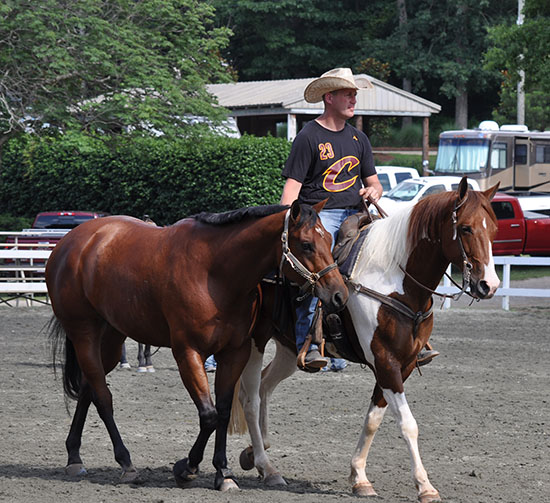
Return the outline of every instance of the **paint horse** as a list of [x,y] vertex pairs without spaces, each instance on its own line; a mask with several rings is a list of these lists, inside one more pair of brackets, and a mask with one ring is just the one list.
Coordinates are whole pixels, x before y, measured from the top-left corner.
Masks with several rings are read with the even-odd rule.
[[[377,430],[388,407],[396,418],[410,454],[413,478],[420,503],[440,501],[439,493],[430,482],[420,457],[417,440],[418,427],[405,397],[404,382],[416,366],[417,355],[428,341],[433,327],[432,296],[449,264],[453,264],[463,270],[463,291],[468,287],[472,296],[482,300],[492,297],[499,284],[492,257],[492,243],[497,231],[497,222],[490,203],[498,185],[484,192],[470,191],[464,177],[457,190],[427,197],[405,211],[376,221],[371,225],[349,279],[350,297],[341,318],[347,328],[349,345],[355,350],[355,361],[369,366],[374,373],[376,382],[362,432],[352,458],[350,479],[353,493],[360,496],[376,496],[375,491],[366,474],[367,456]],[[264,301],[259,319],[253,335],[254,343],[250,359],[242,375],[239,393],[252,444],[241,453],[241,466],[245,469],[256,467],[266,484],[285,484],[284,479],[268,459],[265,449],[269,446],[267,409],[269,399],[277,384],[297,370],[294,336],[274,331],[273,311],[274,287],[268,285],[264,290]],[[276,340],[275,358],[261,371],[264,348],[272,334]],[[350,358],[329,344],[331,355]],[[234,414],[235,430],[239,431],[239,416]]]
[[[263,276],[279,266],[283,272],[319,296],[329,311],[341,310],[348,298],[348,290],[332,258],[330,236],[323,228],[317,213],[324,206],[324,202],[313,207],[294,203],[291,207],[273,206],[246,208],[222,214],[202,214],[182,220],[169,227],[156,227],[130,217],[107,217],[82,224],[66,235],[54,249],[46,267],[46,280],[54,314],[49,332],[55,355],[64,354],[63,379],[65,393],[78,401],[66,443],[68,454],[67,473],[75,476],[86,472],[80,456],[81,438],[89,406],[93,402],[111,438],[115,459],[122,468],[121,481],[134,481],[138,475],[114,420],[112,397],[105,377],[119,362],[123,341],[128,337],[145,344],[171,348],[183,382],[198,410],[200,430],[187,458],[176,461],[173,471],[177,484],[185,488],[197,475],[207,442],[212,433],[216,431],[213,464],[216,470],[214,487],[222,491],[238,487],[226,459],[227,429],[235,385],[250,355],[251,331],[260,303],[257,286]],[[218,364],[215,380],[216,405],[212,399],[203,361],[213,353]]]

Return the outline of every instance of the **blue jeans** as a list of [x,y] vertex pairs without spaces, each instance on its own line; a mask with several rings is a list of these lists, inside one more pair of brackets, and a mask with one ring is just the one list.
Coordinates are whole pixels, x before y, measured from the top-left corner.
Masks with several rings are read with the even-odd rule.
[[[313,317],[318,298],[314,297],[309,297],[299,304],[296,310],[297,321],[295,326],[296,340],[296,345],[299,352],[305,342]],[[328,210],[322,210],[319,214],[323,225],[327,231],[331,233],[333,239],[332,244],[333,248],[341,225],[346,218],[356,213],[356,209],[330,209]],[[341,366],[342,359],[332,359],[333,365],[337,366]],[[318,349],[318,345],[312,344],[310,349]]]

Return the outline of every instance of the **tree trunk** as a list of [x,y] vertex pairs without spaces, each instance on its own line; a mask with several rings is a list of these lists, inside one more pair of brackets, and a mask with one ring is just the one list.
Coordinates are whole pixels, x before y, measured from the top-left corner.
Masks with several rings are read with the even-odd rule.
[[[401,44],[400,42],[401,49],[404,53],[408,50],[408,37],[407,26],[408,18],[406,8],[406,0],[397,0],[397,6],[399,22],[399,26],[401,33]],[[411,80],[404,76],[403,81],[403,90],[411,93],[412,87]],[[412,117],[403,117],[402,122],[402,129],[412,125]]]
[[455,106],[455,120],[456,124],[459,128],[463,129],[467,128],[468,122],[468,95],[467,91],[463,88],[456,97]]

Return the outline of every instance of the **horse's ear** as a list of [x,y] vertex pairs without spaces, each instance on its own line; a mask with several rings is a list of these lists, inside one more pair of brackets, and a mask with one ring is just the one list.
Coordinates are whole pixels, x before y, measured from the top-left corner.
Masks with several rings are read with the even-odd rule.
[[462,201],[466,195],[468,188],[467,177],[463,176],[460,182],[457,190],[459,197],[459,201]]
[[483,192],[483,193],[488,200],[490,201],[492,200],[500,185],[500,183],[499,181],[496,185],[490,188]]
[[296,200],[292,203],[290,210],[290,215],[294,222],[295,221],[299,218],[301,211],[300,203]]
[[326,198],[313,206],[314,210],[318,213],[322,210],[328,201],[328,198]]

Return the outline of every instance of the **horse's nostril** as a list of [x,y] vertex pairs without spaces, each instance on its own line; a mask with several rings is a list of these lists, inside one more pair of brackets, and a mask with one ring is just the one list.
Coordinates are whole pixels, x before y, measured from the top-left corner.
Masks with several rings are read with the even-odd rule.
[[481,297],[485,297],[489,294],[490,290],[490,288],[487,282],[483,280],[480,280],[477,285],[477,289]]
[[336,308],[341,309],[345,305],[345,301],[343,296],[341,292],[337,292],[333,294],[333,304]]

